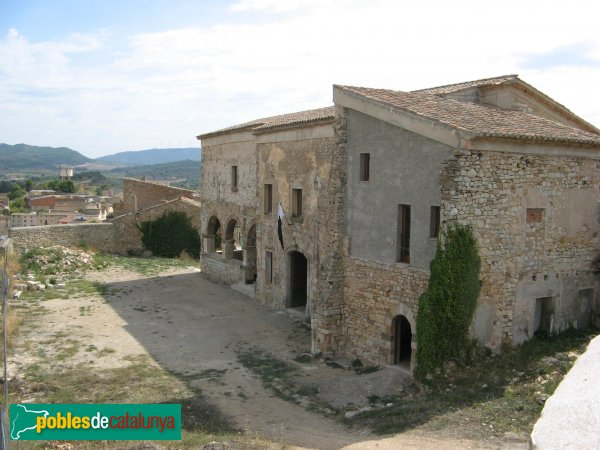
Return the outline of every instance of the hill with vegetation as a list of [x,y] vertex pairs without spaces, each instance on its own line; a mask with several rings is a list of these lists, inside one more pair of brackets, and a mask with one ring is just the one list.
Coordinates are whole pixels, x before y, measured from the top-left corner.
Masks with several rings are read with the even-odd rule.
[[141,178],[145,177],[152,180],[169,181],[172,186],[180,187],[188,189],[198,189],[200,180],[200,169],[201,161],[183,160],[185,161],[179,161],[160,164],[137,166],[117,168],[104,172],[108,177],[123,178],[121,177]]
[[130,166],[153,165],[187,160],[196,161],[200,161],[201,153],[201,148],[167,148],[165,149],[154,149],[135,151],[128,151],[100,157],[97,161],[116,163],[123,164]]
[[58,148],[33,146],[25,144],[21,144],[11,145],[0,143],[0,167],[3,172],[12,171],[54,171],[58,169],[60,165],[74,166],[90,162],[93,160],[88,158],[76,151],[69,148],[63,147]]

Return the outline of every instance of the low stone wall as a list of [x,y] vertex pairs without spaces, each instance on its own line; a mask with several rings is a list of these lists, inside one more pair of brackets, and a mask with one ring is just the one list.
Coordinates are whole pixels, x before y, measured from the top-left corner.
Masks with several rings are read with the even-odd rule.
[[66,247],[73,247],[85,244],[98,250],[111,253],[115,251],[115,226],[111,223],[99,223],[91,224],[85,223],[83,224],[51,225],[47,226],[23,227],[11,228],[10,235],[15,249],[18,253],[28,248],[39,247],[45,247],[55,245],[62,245]]
[[237,283],[243,279],[243,265],[242,261],[235,259],[223,259],[221,255],[215,254],[205,254],[201,256],[200,266],[207,279],[214,282],[229,285]]

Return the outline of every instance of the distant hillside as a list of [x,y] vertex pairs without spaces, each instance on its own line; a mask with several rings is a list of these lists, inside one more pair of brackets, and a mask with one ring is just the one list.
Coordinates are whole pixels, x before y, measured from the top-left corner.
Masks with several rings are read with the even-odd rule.
[[160,164],[185,160],[200,161],[201,148],[168,148],[166,149],[154,149],[135,151],[130,151],[122,152],[97,158],[97,161],[111,162],[134,166]]
[[61,164],[64,165],[74,166],[93,161],[74,150],[63,147],[57,148],[32,146],[24,144],[9,145],[0,143],[0,167],[2,171],[29,170],[36,170],[55,171]]
[[161,164],[138,166],[131,166],[118,168],[108,171],[103,171],[104,174],[110,177],[120,178],[123,177],[140,178],[145,177],[150,180],[166,181],[170,181],[172,186],[182,187],[189,189],[198,189],[200,180],[200,161],[185,160]]

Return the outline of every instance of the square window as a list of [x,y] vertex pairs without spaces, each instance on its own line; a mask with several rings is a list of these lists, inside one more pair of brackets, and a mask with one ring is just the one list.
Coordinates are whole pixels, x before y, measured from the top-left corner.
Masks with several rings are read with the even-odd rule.
[[369,181],[370,175],[370,153],[361,153],[360,156],[360,181]]
[[272,191],[273,185],[271,184],[264,184],[263,198],[264,210],[264,214],[268,214],[272,212]]
[[526,222],[529,223],[540,223],[543,221],[544,211],[546,211],[542,208],[528,208],[526,212]]
[[301,217],[302,215],[302,189],[292,189],[292,217]]

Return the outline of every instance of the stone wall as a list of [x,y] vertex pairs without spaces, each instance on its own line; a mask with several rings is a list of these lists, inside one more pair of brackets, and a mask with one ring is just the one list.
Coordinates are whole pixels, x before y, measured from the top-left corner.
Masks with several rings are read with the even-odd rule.
[[[327,204],[327,190],[330,178],[333,137],[281,142],[281,138],[276,132],[269,136],[273,141],[258,144],[259,162],[259,181],[262,193],[265,183],[272,184],[272,211],[268,214],[259,214],[258,264],[257,297],[272,308],[281,309],[288,307],[289,254],[292,250],[301,253],[308,259],[308,301],[307,312],[309,316],[317,286],[321,243],[326,241],[327,237],[321,225],[321,216]],[[302,216],[297,218],[292,217],[292,189],[302,189]],[[273,252],[273,283],[269,284],[265,283],[264,259],[266,250]],[[284,211],[283,230],[284,249],[280,244],[277,233],[278,225],[278,207],[279,203]],[[261,201],[261,213],[264,207]]]
[[242,261],[234,259],[224,259],[221,255],[213,254],[204,254],[201,260],[201,270],[206,278],[216,283],[231,285],[239,282],[243,275],[243,266]]
[[482,260],[482,287],[474,328],[475,335],[485,344],[497,349],[502,342],[518,344],[532,337],[540,319],[540,298],[549,298],[552,331],[560,331],[569,326],[585,326],[591,313],[598,309],[599,284],[591,269],[591,261],[600,251],[598,236],[600,229],[597,219],[598,193],[600,185],[600,162],[593,159],[563,156],[551,156],[557,149],[550,148],[547,156],[494,152],[456,151],[442,172],[442,215],[445,221],[457,220],[472,226],[477,239]]
[[185,197],[192,199],[196,195],[194,191],[168,186],[156,182],[141,180],[130,178],[123,178],[123,203],[118,209],[119,212],[131,211],[135,209],[143,209],[157,205],[163,202]]
[[10,231],[10,236],[16,251],[19,252],[31,247],[46,247],[54,245],[62,245],[66,247],[75,247],[84,244],[98,250],[110,253],[114,252],[118,249],[115,244],[115,226],[111,223],[81,224],[54,225],[12,228]]
[[392,353],[392,340],[393,336],[392,321],[398,315],[405,316],[411,327],[412,340],[411,345],[412,351],[411,366],[414,366],[416,346],[416,320],[418,309],[418,297],[427,290],[429,272],[403,264],[386,264],[348,256],[345,260],[345,271],[343,321],[342,331],[343,339],[343,348],[346,354],[369,364],[381,366],[393,364]]

